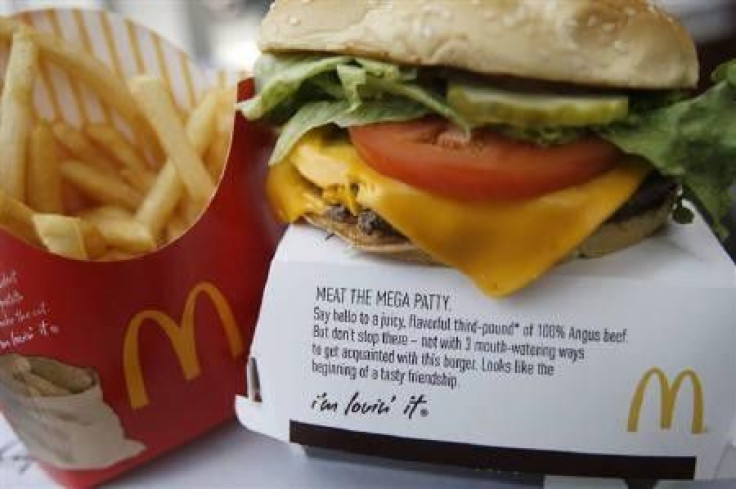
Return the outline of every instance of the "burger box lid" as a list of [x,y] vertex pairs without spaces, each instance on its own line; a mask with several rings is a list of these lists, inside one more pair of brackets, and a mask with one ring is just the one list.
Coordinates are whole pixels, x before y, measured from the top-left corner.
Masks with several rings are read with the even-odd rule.
[[236,399],[238,418],[247,428],[289,442],[379,456],[505,471],[578,476],[705,480],[736,475],[730,470],[736,413],[736,320],[736,269],[701,218],[689,226],[671,225],[665,232],[627,250],[596,260],[575,260],[560,265],[530,287],[507,299],[494,299],[481,294],[468,279],[452,269],[384,260],[358,253],[320,231],[296,224],[288,230],[273,261],[248,366],[248,396]]

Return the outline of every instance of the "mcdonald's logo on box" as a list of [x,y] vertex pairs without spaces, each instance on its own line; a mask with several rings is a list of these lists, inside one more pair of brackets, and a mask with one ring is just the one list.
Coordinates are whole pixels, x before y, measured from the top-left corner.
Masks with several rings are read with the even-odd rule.
[[693,400],[693,413],[691,431],[695,435],[705,433],[704,414],[705,409],[702,383],[697,373],[690,369],[684,370],[678,374],[673,383],[670,382],[666,374],[659,368],[652,368],[644,374],[637,386],[631,402],[628,421],[628,432],[634,433],[639,431],[640,425],[640,419],[646,393],[652,379],[656,379],[659,383],[660,393],[660,426],[662,430],[671,430],[673,425],[678,400],[684,381],[689,380],[692,386]]
[[237,358],[243,354],[245,349],[243,339],[231,308],[225,296],[213,284],[204,282],[194,287],[187,297],[180,324],[167,314],[156,310],[146,310],[139,313],[130,321],[125,336],[123,350],[123,362],[125,378],[131,407],[137,410],[150,404],[141,367],[139,351],[139,341],[140,331],[144,325],[149,324],[160,327],[168,338],[177,357],[183,373],[184,380],[189,381],[198,377],[202,373],[195,338],[195,315],[199,296],[205,296],[210,300],[218,314],[233,358]]

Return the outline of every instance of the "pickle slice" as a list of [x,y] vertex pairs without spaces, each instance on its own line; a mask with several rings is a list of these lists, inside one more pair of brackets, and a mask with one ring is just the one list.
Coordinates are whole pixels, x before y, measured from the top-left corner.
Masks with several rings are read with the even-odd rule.
[[452,81],[448,88],[448,104],[476,126],[487,124],[507,124],[517,126],[574,126],[605,125],[625,117],[628,113],[628,97],[624,95],[592,94],[573,94],[529,93],[516,92],[475,84],[456,82]]

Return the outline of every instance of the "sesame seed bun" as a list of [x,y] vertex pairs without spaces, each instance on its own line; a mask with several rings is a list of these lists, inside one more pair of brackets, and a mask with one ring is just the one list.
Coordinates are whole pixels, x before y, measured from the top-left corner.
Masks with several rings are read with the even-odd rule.
[[541,80],[610,87],[646,89],[669,89],[694,87],[698,80],[698,59],[692,40],[681,24],[664,11],[644,0],[276,0],[261,27],[259,46],[265,52],[304,51],[358,55],[407,64],[458,68],[485,75],[506,75]]

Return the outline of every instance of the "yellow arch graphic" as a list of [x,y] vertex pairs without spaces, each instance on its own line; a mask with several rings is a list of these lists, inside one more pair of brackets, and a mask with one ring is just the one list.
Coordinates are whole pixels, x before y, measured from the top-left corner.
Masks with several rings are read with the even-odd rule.
[[639,432],[640,418],[646,392],[651,380],[657,378],[660,388],[660,427],[664,430],[671,430],[673,425],[676,407],[680,391],[685,380],[690,380],[693,390],[693,416],[691,430],[693,434],[701,434],[705,432],[704,415],[704,395],[701,381],[697,373],[690,369],[681,372],[676,378],[672,386],[664,372],[658,368],[652,368],[644,374],[635,391],[630,407],[628,422],[628,432]]
[[232,310],[223,294],[213,284],[204,282],[194,287],[187,297],[180,325],[167,314],[156,310],[148,310],[140,312],[130,321],[124,340],[123,351],[124,373],[131,406],[134,410],[145,407],[149,401],[140,361],[139,342],[140,331],[145,324],[154,324],[159,326],[167,336],[178,359],[185,380],[189,381],[198,377],[202,371],[197,352],[195,334],[196,307],[199,297],[203,294],[210,299],[220,319],[233,358],[240,356],[245,350],[242,337]]

